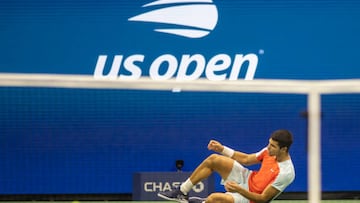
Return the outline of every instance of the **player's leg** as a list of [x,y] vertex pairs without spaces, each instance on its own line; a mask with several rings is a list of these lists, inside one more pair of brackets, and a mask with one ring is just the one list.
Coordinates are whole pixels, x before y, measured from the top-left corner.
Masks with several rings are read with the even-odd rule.
[[188,193],[192,188],[195,185],[202,180],[210,176],[214,172],[218,172],[223,179],[227,179],[233,167],[234,160],[228,157],[216,154],[213,154],[208,157],[200,164],[186,181],[177,189],[170,191],[162,192],[158,193],[158,196],[164,199],[176,201],[182,203],[188,203]]
[[213,193],[208,196],[205,201],[206,202],[193,202],[196,203],[249,203],[249,200],[245,198],[238,193],[233,193],[228,192],[224,193]]
[[[233,167],[234,161],[234,160],[228,157],[216,154],[212,154],[203,161],[194,171],[189,178],[192,184],[195,185],[202,180],[210,176],[213,172],[217,172],[223,179],[227,179]],[[188,190],[183,192],[187,192],[191,190],[191,188],[187,188],[185,189]]]
[[234,203],[234,197],[231,195],[227,193],[213,193],[209,195],[206,199],[205,203],[220,203],[218,202],[225,203]]

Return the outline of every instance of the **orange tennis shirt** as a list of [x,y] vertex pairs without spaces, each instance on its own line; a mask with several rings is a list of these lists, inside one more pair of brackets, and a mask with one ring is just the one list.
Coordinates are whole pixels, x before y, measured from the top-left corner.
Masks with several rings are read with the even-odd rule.
[[281,162],[277,162],[275,156],[270,156],[267,147],[256,153],[257,160],[261,161],[261,168],[257,171],[253,171],[250,175],[248,181],[249,191],[261,194],[268,185],[270,184],[275,188],[281,192],[294,180],[295,176],[295,172],[293,164],[291,159]]

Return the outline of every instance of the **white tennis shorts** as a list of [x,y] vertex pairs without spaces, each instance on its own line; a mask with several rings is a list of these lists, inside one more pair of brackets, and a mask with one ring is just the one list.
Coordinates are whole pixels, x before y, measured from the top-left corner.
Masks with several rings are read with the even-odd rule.
[[[235,160],[233,166],[232,170],[226,180],[222,180],[220,184],[224,185],[226,181],[233,181],[237,182],[240,186],[247,190],[249,189],[248,182],[249,177],[252,171],[244,167],[239,163],[236,161]],[[226,194],[232,195],[234,199],[234,203],[247,203],[251,202],[249,200],[238,193],[234,192],[226,192]]]

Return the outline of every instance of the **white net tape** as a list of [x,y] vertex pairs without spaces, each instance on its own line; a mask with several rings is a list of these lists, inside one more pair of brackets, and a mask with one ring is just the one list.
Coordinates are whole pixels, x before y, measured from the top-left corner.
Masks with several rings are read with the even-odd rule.
[[69,75],[47,74],[0,74],[0,86],[46,87],[73,88],[101,88],[128,89],[151,90],[166,90],[189,91],[231,92],[273,93],[307,94],[313,92],[321,94],[352,93],[360,93],[360,79],[338,80],[288,80],[258,79],[250,81],[241,80],[235,81],[213,81],[202,79],[191,81],[163,80],[165,81],[153,80],[146,77],[136,80],[120,80],[96,79],[90,75]]

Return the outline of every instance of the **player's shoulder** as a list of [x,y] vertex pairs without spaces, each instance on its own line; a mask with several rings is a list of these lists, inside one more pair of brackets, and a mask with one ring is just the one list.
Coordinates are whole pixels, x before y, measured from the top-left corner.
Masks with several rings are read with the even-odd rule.
[[295,177],[295,168],[291,159],[288,159],[288,160],[281,162],[278,163],[279,167],[280,170],[279,175],[288,176],[286,177],[291,178]]
[[256,157],[265,156],[263,155],[268,155],[268,151],[267,147],[262,148],[260,151],[259,150],[256,154]]
[[294,167],[292,163],[291,159],[281,162],[278,162],[279,170],[279,172],[275,180],[272,185],[274,187],[280,191],[282,191],[290,184],[294,181],[295,177],[295,172]]

